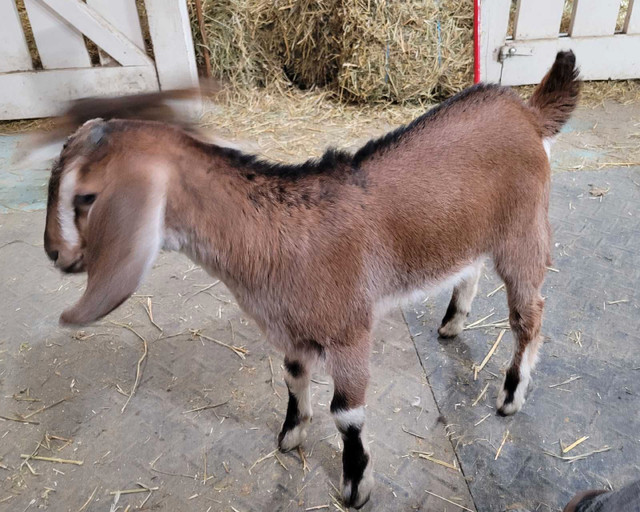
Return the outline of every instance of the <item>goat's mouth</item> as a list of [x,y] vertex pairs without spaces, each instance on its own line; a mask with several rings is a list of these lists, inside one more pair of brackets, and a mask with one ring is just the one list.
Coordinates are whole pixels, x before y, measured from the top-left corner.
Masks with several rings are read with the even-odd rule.
[[70,274],[75,273],[82,273],[85,269],[85,264],[82,256],[69,265],[61,268],[62,272]]

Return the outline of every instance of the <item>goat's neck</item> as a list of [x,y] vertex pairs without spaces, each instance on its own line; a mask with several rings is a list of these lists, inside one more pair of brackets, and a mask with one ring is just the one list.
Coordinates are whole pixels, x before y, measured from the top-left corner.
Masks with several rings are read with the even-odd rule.
[[[308,223],[292,222],[287,207],[272,196],[273,189],[282,194],[291,193],[287,184],[276,183],[274,178],[260,177],[251,182],[237,169],[216,169],[208,172],[205,167],[200,169],[186,168],[178,169],[169,186],[165,219],[165,249],[182,251],[209,272],[231,285],[245,283],[258,284],[272,273],[274,265],[282,265],[294,255],[295,239],[301,235],[300,226]],[[305,215],[304,211],[298,210],[296,216]]]

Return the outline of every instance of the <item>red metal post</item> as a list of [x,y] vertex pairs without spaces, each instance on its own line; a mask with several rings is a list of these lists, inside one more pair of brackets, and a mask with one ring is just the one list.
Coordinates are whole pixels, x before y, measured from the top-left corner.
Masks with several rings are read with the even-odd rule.
[[480,6],[481,0],[474,0],[474,27],[473,31],[474,55],[474,83],[478,83],[481,79],[480,60],[480,36],[481,38],[480,29]]

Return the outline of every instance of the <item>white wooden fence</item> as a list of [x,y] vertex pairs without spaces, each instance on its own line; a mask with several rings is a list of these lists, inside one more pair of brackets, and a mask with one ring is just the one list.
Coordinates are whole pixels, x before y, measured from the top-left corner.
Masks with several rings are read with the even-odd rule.
[[[43,69],[34,69],[33,57],[28,46],[23,23],[15,0],[0,0],[0,119],[17,119],[52,116],[60,112],[66,101],[89,96],[101,96],[171,89],[196,85],[198,79],[186,0],[145,0],[149,32],[153,48],[154,60],[147,55],[141,25],[135,0],[59,0],[24,0],[28,21]],[[93,65],[85,41],[85,37],[99,48],[99,65]]]
[[[573,49],[579,64],[582,78],[588,80],[640,78],[640,0],[572,0],[567,0],[573,8],[568,34],[559,34],[565,0],[518,0],[513,23],[513,34],[508,33],[512,0],[479,0],[479,16],[480,80],[490,82],[497,82],[507,85],[517,85],[538,83],[553,61],[558,50]],[[624,23],[621,31],[616,31],[616,23],[620,14],[624,14]]]

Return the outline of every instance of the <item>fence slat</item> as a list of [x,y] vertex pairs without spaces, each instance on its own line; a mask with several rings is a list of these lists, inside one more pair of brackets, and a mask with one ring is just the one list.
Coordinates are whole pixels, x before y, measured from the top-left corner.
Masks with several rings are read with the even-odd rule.
[[630,0],[628,6],[623,32],[627,34],[640,34],[640,1],[634,3],[634,0]]
[[152,65],[152,61],[147,57],[146,53],[141,50],[96,12],[80,0],[40,0],[88,37],[99,47],[124,66],[147,65]]
[[[135,45],[143,51],[145,47],[141,27],[135,0],[87,0],[87,4],[98,13],[106,20],[115,27]],[[113,59],[103,51],[100,51],[100,60],[103,65],[109,65],[114,63]]]
[[496,83],[500,81],[502,65],[499,61],[499,51],[506,37],[508,28],[511,0],[481,0],[480,25],[480,80],[487,82],[492,82]]
[[572,22],[569,32],[572,37],[595,36],[606,36],[614,34],[616,25],[617,18],[620,7],[620,0],[575,0]]
[[13,1],[0,2],[0,72],[5,72],[27,70],[32,69],[32,62],[19,15],[16,5]]
[[564,0],[519,0],[516,15],[515,21],[514,40],[540,39],[554,37],[558,37],[563,9]]
[[91,67],[91,61],[83,39],[82,34],[39,0],[25,0],[25,4],[31,25],[34,37],[44,69]]
[[533,41],[529,43],[534,55],[528,57],[517,57],[505,59],[502,72],[501,83],[507,85],[538,84],[553,62],[558,51],[570,49],[574,51],[580,70],[580,77],[591,80],[613,80],[635,78],[640,77],[640,36],[636,35],[631,36],[622,34],[610,35],[612,36],[575,38],[558,38]]
[[17,119],[52,116],[60,114],[67,101],[89,96],[100,96],[158,91],[157,77],[153,67],[146,66],[114,67],[98,67],[79,69],[62,69],[0,74],[0,119]]
[[150,33],[153,45],[157,71],[161,89],[171,89],[194,86],[198,84],[198,79],[193,42],[187,9],[186,0],[145,0]]

